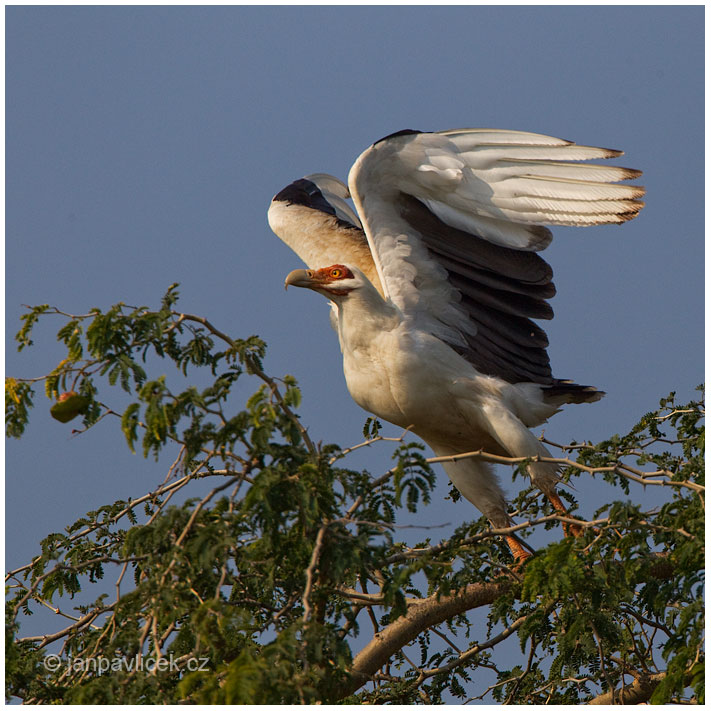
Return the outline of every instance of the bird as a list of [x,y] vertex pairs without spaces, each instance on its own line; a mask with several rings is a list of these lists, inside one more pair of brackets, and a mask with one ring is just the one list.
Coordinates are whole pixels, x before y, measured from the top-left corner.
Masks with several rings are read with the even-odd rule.
[[[640,170],[588,162],[622,156],[622,151],[588,146],[542,134],[504,129],[469,128],[430,132],[408,129],[389,134],[363,151],[349,170],[348,184],[326,173],[309,174],[276,193],[268,209],[269,228],[307,265],[288,274],[284,284],[316,291],[330,301],[331,321],[340,341],[346,385],[355,402],[373,416],[414,432],[439,458],[479,451],[501,456],[530,458],[527,469],[531,481],[564,517],[568,512],[556,490],[561,478],[558,465],[538,460],[552,455],[531,429],[540,426],[565,405],[596,402],[606,393],[596,388],[553,377],[544,330],[534,320],[554,317],[548,300],[556,294],[551,266],[538,254],[551,243],[550,225],[586,226],[623,223],[636,217],[643,207],[644,187],[623,182],[640,177]],[[446,461],[442,464],[455,488],[499,530],[513,525],[503,490],[491,464],[479,456]],[[517,563],[532,555],[515,535],[504,538]],[[581,528],[564,524],[565,535],[580,535]]]

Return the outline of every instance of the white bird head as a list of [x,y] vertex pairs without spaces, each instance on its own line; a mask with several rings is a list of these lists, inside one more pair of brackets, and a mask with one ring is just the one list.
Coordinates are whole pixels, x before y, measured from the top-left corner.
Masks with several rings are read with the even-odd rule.
[[292,286],[307,288],[322,294],[333,301],[340,301],[353,291],[364,287],[368,282],[364,274],[355,267],[339,264],[317,269],[300,269],[294,270],[288,274],[285,280],[285,288]]

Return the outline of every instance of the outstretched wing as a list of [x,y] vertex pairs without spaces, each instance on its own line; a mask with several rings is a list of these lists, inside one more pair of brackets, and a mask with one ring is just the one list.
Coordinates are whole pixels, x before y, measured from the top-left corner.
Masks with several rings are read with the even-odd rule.
[[349,173],[349,188],[371,248],[383,293],[420,327],[427,329],[452,346],[480,371],[514,382],[552,383],[545,332],[530,319],[552,319],[553,312],[547,301],[555,292],[550,266],[537,253],[551,242],[551,234],[544,224],[587,225],[624,222],[635,217],[643,206],[644,187],[616,184],[642,174],[636,170],[578,162],[620,156],[620,151],[577,145],[569,141],[532,133],[486,129],[463,129],[431,133],[401,131],[378,141],[360,156]]
[[311,268],[319,268],[336,263],[347,263],[361,269],[376,287],[382,290],[368,242],[357,214],[346,200],[349,196],[348,189],[341,181],[330,175],[320,173],[307,176],[292,183],[277,194],[272,200],[268,213],[268,219],[271,229]]

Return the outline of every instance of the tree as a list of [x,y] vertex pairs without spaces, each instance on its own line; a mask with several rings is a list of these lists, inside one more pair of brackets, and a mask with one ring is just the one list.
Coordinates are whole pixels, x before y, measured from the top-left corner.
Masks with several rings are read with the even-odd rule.
[[[82,437],[100,422],[119,422],[129,448],[170,463],[164,484],[151,491],[103,506],[41,541],[41,551],[29,564],[9,572],[6,637],[7,695],[27,702],[104,703],[436,703],[471,698],[510,703],[614,703],[703,701],[703,402],[676,405],[673,392],[627,434],[600,442],[557,445],[564,477],[595,476],[632,499],[612,501],[588,520],[561,517],[530,488],[511,503],[519,524],[504,530],[491,530],[483,517],[461,526],[446,540],[405,541],[395,522],[404,511],[424,510],[436,477],[419,443],[381,436],[379,422],[367,420],[362,445],[390,440],[394,462],[375,475],[347,468],[349,449],[315,444],[296,413],[301,395],[293,377],[273,378],[263,371],[264,343],[256,337],[233,339],[202,317],[179,312],[174,284],[157,310],[120,304],[76,317],[46,305],[29,309],[17,338],[21,350],[29,345],[37,319],[59,315],[66,356],[51,373],[33,380],[6,380],[6,434],[19,438],[27,425],[37,383],[55,403],[51,413],[62,423],[83,416]],[[517,568],[500,534],[513,532],[524,540],[541,527],[560,534]],[[20,622],[42,605],[66,617],[67,625],[57,633],[26,637]],[[635,487],[657,487],[668,495],[661,506],[647,512],[634,502]],[[234,388],[245,381],[259,385],[242,408],[235,403]],[[524,469],[526,462],[476,452],[463,454]],[[580,537],[563,538],[559,524],[575,520],[584,530]],[[206,377],[210,384],[176,391],[171,381]],[[116,576],[111,592],[93,593],[108,571]],[[74,600],[74,611],[56,605],[58,597]]]

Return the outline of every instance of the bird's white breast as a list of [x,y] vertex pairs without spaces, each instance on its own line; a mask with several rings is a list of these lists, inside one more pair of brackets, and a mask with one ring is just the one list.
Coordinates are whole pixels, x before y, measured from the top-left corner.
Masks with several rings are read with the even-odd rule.
[[470,426],[452,402],[452,390],[461,374],[461,360],[450,348],[434,337],[400,322],[397,326],[389,330],[367,328],[361,323],[350,329],[346,327],[339,330],[344,354],[344,372],[350,394],[361,407],[382,419],[402,427],[413,427],[416,431],[431,430],[436,423],[441,424],[451,433],[457,430],[470,431]]

